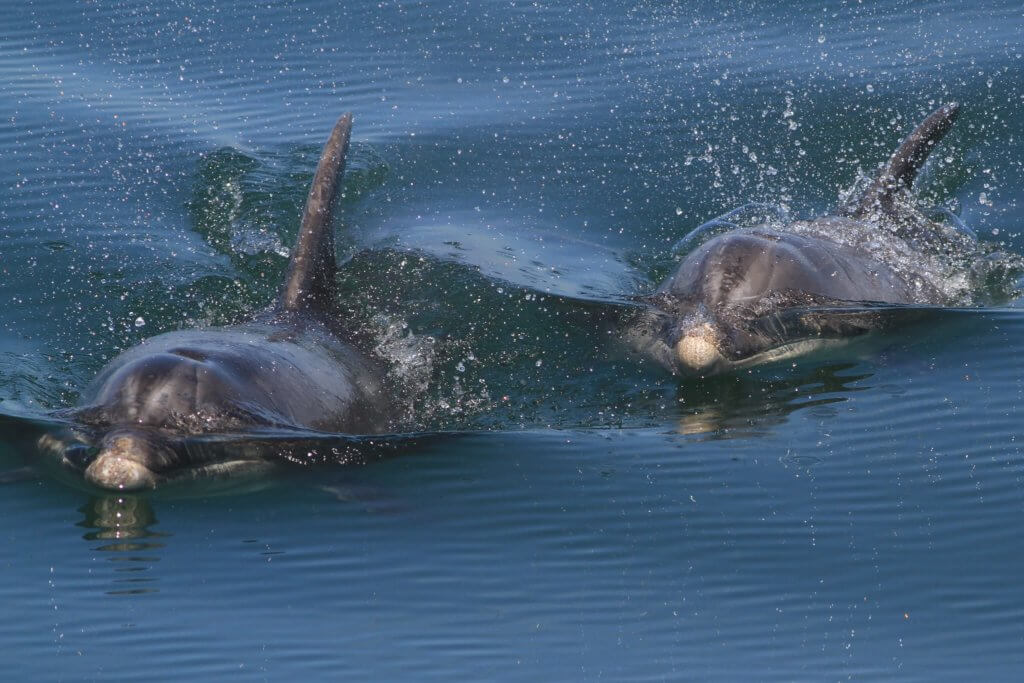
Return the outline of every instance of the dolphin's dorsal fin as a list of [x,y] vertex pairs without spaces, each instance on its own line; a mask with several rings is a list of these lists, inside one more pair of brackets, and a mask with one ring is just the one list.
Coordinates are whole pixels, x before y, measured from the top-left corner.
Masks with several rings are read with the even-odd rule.
[[298,235],[288,268],[283,289],[278,302],[278,308],[287,311],[326,311],[334,302],[336,268],[334,235],[331,223],[332,209],[343,173],[350,136],[352,116],[347,112],[337,122],[324,148],[309,192]]
[[849,205],[847,213],[857,219],[876,213],[892,214],[894,210],[894,196],[901,190],[910,188],[918,172],[935,146],[951,128],[957,117],[959,110],[958,103],[949,103],[933,112],[918,125],[903,141],[870,185],[859,198]]

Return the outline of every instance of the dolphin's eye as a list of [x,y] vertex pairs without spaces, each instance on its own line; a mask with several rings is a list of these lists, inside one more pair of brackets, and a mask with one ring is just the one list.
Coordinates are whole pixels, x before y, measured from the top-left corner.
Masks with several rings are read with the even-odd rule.
[[64,450],[63,456],[66,462],[76,468],[85,469],[96,456],[99,452],[99,448],[78,442],[70,445]]

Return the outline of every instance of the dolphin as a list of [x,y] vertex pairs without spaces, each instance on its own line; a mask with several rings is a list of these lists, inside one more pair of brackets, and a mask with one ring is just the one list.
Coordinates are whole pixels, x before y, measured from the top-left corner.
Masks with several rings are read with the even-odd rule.
[[101,489],[121,491],[148,489],[175,478],[195,478],[258,466],[257,459],[233,459],[222,450],[195,446],[206,435],[265,431],[277,437],[292,430],[356,434],[381,434],[392,428],[395,409],[385,385],[385,371],[373,358],[357,349],[352,330],[346,330],[335,309],[335,247],[331,219],[349,144],[352,116],[346,113],[338,120],[324,148],[307,199],[296,243],[277,302],[248,323],[231,326],[180,330],[154,336],[114,357],[98,374],[83,394],[81,404],[66,416],[79,427],[71,440],[45,436],[39,443],[43,450],[60,452],[62,463],[83,474],[86,481]]
[[[778,226],[765,224],[747,228],[736,228],[710,239],[689,253],[653,294],[641,298],[647,308],[629,325],[626,336],[632,346],[677,374],[709,375],[808,352],[884,326],[895,317],[873,313],[869,307],[883,305],[948,305],[955,303],[913,261],[943,239],[952,239],[949,229],[929,220],[903,199],[932,149],[952,126],[960,109],[954,102],[935,110],[906,137],[865,190],[841,206],[835,214]],[[887,254],[869,246],[884,229],[918,252]]]

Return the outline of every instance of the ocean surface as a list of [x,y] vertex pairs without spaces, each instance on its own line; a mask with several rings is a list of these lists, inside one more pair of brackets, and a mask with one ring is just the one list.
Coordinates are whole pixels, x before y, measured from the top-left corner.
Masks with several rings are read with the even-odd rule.
[[[955,99],[962,115],[917,184],[922,199],[947,209],[993,250],[1024,254],[1024,13],[1019,2],[562,2],[464,0],[300,3],[27,0],[5,5],[0,35],[0,411],[0,660],[12,680],[181,679],[570,680],[1016,679],[1024,665],[1024,313],[1012,286],[971,293],[975,305],[931,311],[914,325],[864,343],[710,379],[678,378],[624,351],[612,320],[631,297],[651,291],[679,259],[679,239],[710,219],[755,201],[807,218],[826,212],[930,110]],[[321,145],[344,110],[356,117],[337,229],[342,309],[410,388],[409,430],[448,432],[366,465],[299,467],[223,489],[199,486],[141,496],[104,496],[39,469],[31,436],[51,411],[73,406],[93,375],[119,351],[161,331],[244,320],[270,304],[278,290]]]

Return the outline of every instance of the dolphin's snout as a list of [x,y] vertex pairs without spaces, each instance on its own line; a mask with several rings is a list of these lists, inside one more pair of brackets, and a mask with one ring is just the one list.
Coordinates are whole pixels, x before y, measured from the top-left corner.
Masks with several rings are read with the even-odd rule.
[[123,491],[134,491],[156,487],[156,477],[151,471],[139,462],[130,459],[102,454],[86,469],[85,476],[86,480],[95,485],[105,489]]
[[152,447],[145,439],[130,435],[119,435],[106,439],[100,452],[85,470],[85,479],[100,488],[122,491],[134,491],[155,488],[157,481],[156,475],[145,463]]
[[719,346],[720,342],[719,338],[711,324],[705,322],[693,326],[683,331],[675,346],[676,358],[682,366],[689,370],[696,372],[706,371],[724,360]]

